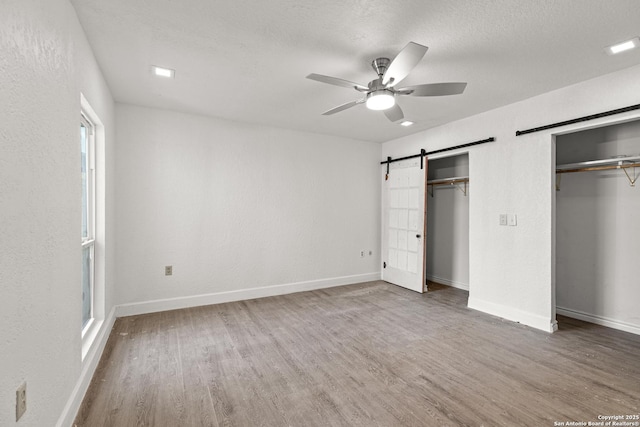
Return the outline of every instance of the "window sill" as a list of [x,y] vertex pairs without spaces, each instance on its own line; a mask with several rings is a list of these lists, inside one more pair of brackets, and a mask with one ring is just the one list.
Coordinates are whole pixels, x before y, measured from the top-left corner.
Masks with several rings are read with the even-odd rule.
[[83,361],[91,348],[104,322],[104,319],[98,319],[92,318],[85,327],[82,332],[82,361]]

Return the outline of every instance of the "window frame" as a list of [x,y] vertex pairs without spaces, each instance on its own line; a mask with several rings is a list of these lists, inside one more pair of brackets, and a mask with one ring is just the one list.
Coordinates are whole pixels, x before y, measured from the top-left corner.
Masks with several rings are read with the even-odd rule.
[[[86,158],[85,158],[86,184],[85,193],[87,204],[86,208],[82,202],[83,216],[86,212],[86,223],[87,233],[86,237],[81,227],[81,245],[82,251],[89,248],[89,278],[90,306],[89,317],[85,323],[84,314],[84,309],[82,316],[82,337],[84,338],[87,333],[91,328],[95,317],[95,257],[96,235],[96,181],[95,154],[96,148],[95,143],[96,129],[95,125],[86,112],[82,108],[80,118],[80,125],[86,129]],[[84,269],[84,262],[81,268]]]
[[[106,298],[107,284],[107,230],[106,223],[107,211],[106,207],[107,199],[106,195],[107,183],[107,146],[106,127],[97,113],[81,91],[79,106],[79,115],[93,126],[93,131],[90,137],[91,150],[90,163],[92,170],[91,178],[93,181],[91,186],[94,190],[91,200],[91,207],[93,211],[89,216],[93,241],[91,277],[93,281],[91,300],[91,313],[92,319],[84,324],[84,308],[81,296],[83,286],[82,265],[78,272],[79,279],[78,286],[79,297],[77,301],[77,324],[69,326],[81,329],[81,359],[83,363],[92,360],[89,356],[98,350],[100,344],[99,335],[104,332],[103,327],[107,318],[107,302]],[[76,141],[80,143],[80,126],[75,123],[78,137]],[[78,261],[84,262],[82,255],[82,248],[78,252]],[[108,319],[113,319],[114,311],[112,306]],[[80,237],[84,236],[83,229],[79,230]],[[75,194],[80,195],[82,189],[77,189]],[[77,221],[82,222],[80,212]],[[89,244],[90,240],[86,239],[84,243]],[[82,224],[77,227],[82,229]]]

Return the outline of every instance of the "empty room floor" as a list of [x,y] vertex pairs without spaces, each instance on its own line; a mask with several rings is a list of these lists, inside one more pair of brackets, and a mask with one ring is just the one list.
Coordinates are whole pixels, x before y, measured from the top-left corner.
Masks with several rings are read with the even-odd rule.
[[579,421],[594,422],[607,415],[635,415],[640,413],[640,336],[560,317],[560,330],[552,335],[466,308],[468,292],[435,284],[423,295],[379,281],[280,296],[121,318],[117,320],[76,420],[76,426],[507,426],[553,426],[555,422]]

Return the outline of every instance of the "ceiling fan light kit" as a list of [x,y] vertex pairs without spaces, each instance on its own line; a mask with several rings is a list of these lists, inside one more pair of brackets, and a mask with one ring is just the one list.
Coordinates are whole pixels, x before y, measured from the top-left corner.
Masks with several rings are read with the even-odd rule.
[[384,89],[376,91],[367,94],[366,107],[371,110],[377,110],[375,111],[385,110],[389,109],[395,105],[395,100],[394,96],[392,92]]
[[306,78],[320,82],[353,89],[366,94],[364,98],[335,107],[323,113],[323,115],[331,115],[365,102],[368,109],[382,111],[391,122],[400,122],[404,117],[402,110],[396,102],[396,97],[405,95],[414,96],[440,96],[460,94],[465,90],[466,84],[461,82],[426,84],[405,87],[396,89],[395,86],[408,76],[411,70],[422,60],[428,49],[427,47],[410,41],[398,54],[393,60],[386,58],[378,58],[372,61],[372,67],[379,77],[371,81],[366,86],[339,78],[310,73]]

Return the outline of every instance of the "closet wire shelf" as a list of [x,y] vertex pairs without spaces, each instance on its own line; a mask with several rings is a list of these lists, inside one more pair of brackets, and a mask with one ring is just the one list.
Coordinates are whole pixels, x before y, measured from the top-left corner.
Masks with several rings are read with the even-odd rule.
[[[560,165],[556,165],[556,190],[560,192],[560,186],[561,174],[566,173],[570,173],[592,171],[615,170],[616,169],[622,170],[625,174],[631,187],[634,187],[639,175],[636,174],[636,168],[640,166],[640,156],[619,156],[608,159],[596,160]],[[626,170],[632,168],[633,172],[631,174]]]

